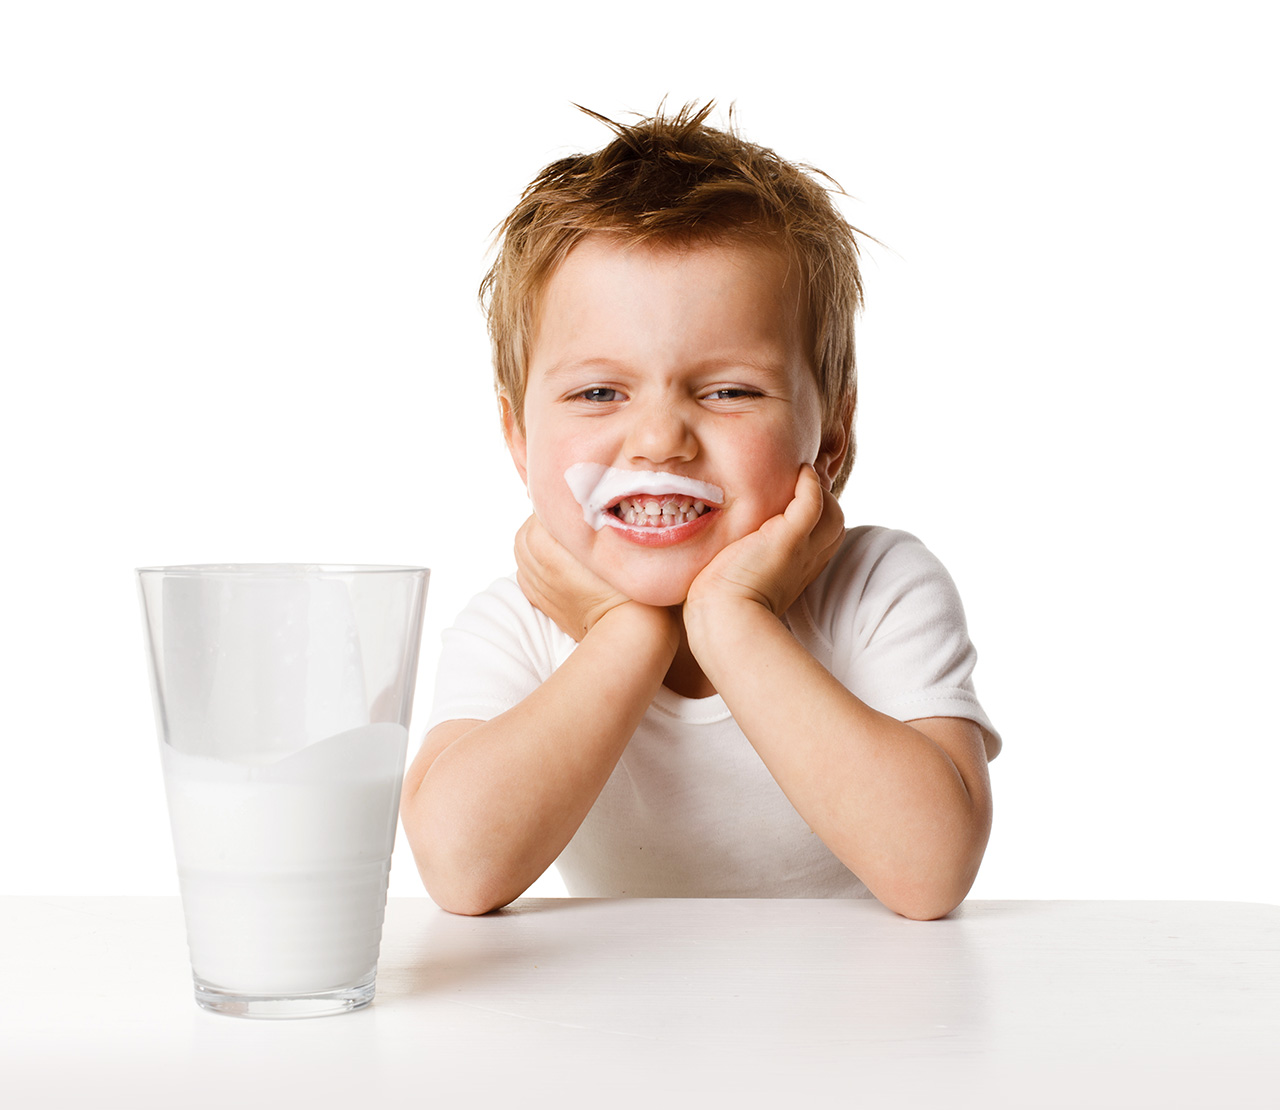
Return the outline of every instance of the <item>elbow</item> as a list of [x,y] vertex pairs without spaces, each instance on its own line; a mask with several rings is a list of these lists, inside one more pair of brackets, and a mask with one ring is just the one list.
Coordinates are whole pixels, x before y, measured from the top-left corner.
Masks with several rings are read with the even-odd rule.
[[428,895],[442,909],[452,914],[463,916],[480,916],[501,909],[516,899],[523,890],[511,892],[468,867],[449,867],[441,860],[427,860],[419,856],[417,860],[419,874]]
[[931,921],[945,918],[963,902],[967,890],[958,897],[929,897],[909,898],[884,902],[888,907],[900,916],[916,921]]
[[513,891],[494,876],[488,875],[478,860],[443,829],[433,829],[423,815],[415,813],[411,804],[404,804],[401,813],[404,829],[420,878],[427,893],[439,907],[452,914],[467,916],[479,916],[503,908],[522,893],[523,889]]
[[432,870],[419,864],[419,871],[428,894],[439,907],[449,913],[462,916],[481,916],[503,908],[520,896],[524,889],[514,889],[491,876],[486,876],[481,869],[465,864],[446,868],[438,865]]
[[480,916],[503,908],[510,900],[485,898],[477,892],[460,891],[456,892],[438,893],[429,886],[427,892],[439,907],[449,913],[462,916]]
[[937,920],[947,916],[960,906],[968,894],[976,878],[981,860],[981,852],[953,862],[951,866],[899,875],[877,885],[872,892],[882,903],[899,915],[912,920],[923,921]]
[[489,876],[478,870],[454,870],[446,875],[438,871],[431,876],[420,866],[420,870],[427,893],[440,908],[452,914],[463,916],[481,916],[504,908],[523,894],[528,885],[514,884],[498,876]]
[[886,890],[873,892],[885,906],[900,916],[917,921],[929,921],[941,919],[953,912],[964,901],[973,880],[969,880],[960,884],[939,882],[904,884]]

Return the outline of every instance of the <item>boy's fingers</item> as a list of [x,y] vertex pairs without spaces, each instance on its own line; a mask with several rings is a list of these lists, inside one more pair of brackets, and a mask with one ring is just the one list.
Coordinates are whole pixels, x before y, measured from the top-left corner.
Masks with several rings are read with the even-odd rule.
[[784,511],[784,516],[803,536],[812,533],[819,523],[823,513],[825,492],[817,478],[816,472],[810,464],[801,466],[792,500]]
[[829,490],[819,487],[822,504],[822,513],[815,531],[822,533],[823,537],[828,545],[837,545],[842,541],[844,534],[844,515],[838,500]]
[[517,560],[523,555],[524,559],[531,564],[542,566],[549,564],[556,556],[556,550],[560,545],[547,531],[536,516],[530,516],[519,529],[516,536]]

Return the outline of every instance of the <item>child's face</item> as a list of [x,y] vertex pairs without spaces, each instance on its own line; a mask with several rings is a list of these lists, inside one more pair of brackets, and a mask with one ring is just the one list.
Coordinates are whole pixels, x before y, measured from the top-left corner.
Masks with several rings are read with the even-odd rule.
[[[754,243],[704,244],[685,249],[627,245],[607,235],[593,234],[573,249],[543,290],[530,351],[522,433],[504,399],[507,440],[539,519],[552,535],[593,572],[635,600],[656,606],[682,603],[694,578],[718,552],[785,509],[793,494],[801,463],[812,462],[827,485],[840,461],[821,448],[821,406],[805,340],[804,305],[799,283],[781,252]],[[692,498],[638,495],[630,506],[612,507],[604,527],[592,528],[564,475],[578,462],[630,471],[671,473],[722,488],[723,500],[692,520]],[[635,513],[634,501],[674,505],[676,513],[624,523],[621,513]]]

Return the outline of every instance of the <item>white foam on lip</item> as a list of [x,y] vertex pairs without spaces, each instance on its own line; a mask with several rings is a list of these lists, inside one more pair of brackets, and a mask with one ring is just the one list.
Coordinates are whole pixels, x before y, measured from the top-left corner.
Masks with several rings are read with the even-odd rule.
[[657,471],[636,471],[613,468],[603,464],[582,462],[571,465],[565,472],[565,480],[582,508],[585,521],[597,532],[606,524],[607,508],[620,498],[642,493],[687,496],[716,506],[723,502],[724,492],[720,487],[675,474]]

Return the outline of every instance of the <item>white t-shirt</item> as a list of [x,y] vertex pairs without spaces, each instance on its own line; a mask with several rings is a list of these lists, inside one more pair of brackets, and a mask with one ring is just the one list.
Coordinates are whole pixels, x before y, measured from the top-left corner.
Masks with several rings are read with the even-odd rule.
[[[864,884],[831,853],[790,804],[719,696],[689,700],[662,686],[588,816],[555,863],[570,893],[574,897],[871,897]],[[899,720],[944,716],[967,718],[981,725],[990,758],[1001,743],[976,698],[971,676],[976,659],[958,593],[946,570],[915,536],[866,525],[848,530],[839,552],[784,617],[793,634],[834,676],[869,706]],[[449,719],[490,719],[517,704],[551,675],[576,647],[575,641],[527,601],[513,577],[499,580],[470,602],[444,637],[429,728]]]

